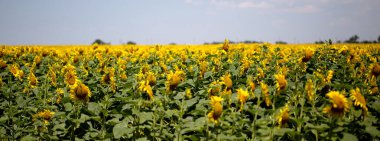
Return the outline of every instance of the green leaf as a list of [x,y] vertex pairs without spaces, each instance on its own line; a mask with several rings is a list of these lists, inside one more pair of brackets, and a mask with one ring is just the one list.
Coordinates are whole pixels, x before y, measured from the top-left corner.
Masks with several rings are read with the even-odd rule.
[[205,72],[204,77],[204,79],[206,79],[212,76],[212,71],[207,71],[209,72]]
[[123,123],[116,124],[113,129],[113,134],[116,139],[120,139],[123,135],[132,133],[133,131],[133,127],[129,127],[127,123],[125,122],[121,122]]
[[33,141],[37,139],[29,135],[22,137],[20,141]]
[[343,137],[341,141],[358,141],[357,137],[349,133],[343,133]]
[[98,103],[90,102],[88,104],[88,110],[92,112],[93,114],[98,115],[99,115],[99,114],[101,110],[101,108],[99,104]]
[[367,126],[365,130],[366,130],[366,132],[370,134],[375,137],[376,137],[380,136],[380,132],[376,127],[372,126]]
[[193,87],[195,87],[195,84],[193,79],[190,79],[185,82]]
[[144,123],[146,121],[154,119],[153,118],[153,113],[151,112],[142,112],[138,115],[140,119],[140,123]]
[[73,107],[71,103],[66,103],[65,105],[64,103],[65,110],[68,111],[72,111]]

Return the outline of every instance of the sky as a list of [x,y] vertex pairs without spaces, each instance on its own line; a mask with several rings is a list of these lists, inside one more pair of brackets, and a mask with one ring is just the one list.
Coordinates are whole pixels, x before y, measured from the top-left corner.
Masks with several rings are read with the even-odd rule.
[[330,38],[334,41],[347,39],[355,34],[359,36],[361,40],[376,40],[380,35],[380,0],[0,0],[0,44],[20,45],[25,44],[91,44],[96,38],[112,44],[120,44],[133,41],[139,44],[166,44],[170,43],[185,44],[201,44],[205,42],[222,41],[226,38],[232,41],[240,41],[249,40],[273,42],[281,40],[290,43],[312,43],[318,40],[325,40]]

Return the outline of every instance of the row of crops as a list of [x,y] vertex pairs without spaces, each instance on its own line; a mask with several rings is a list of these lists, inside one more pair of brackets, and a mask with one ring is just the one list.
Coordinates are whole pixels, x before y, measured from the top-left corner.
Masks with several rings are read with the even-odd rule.
[[379,95],[380,69],[380,44],[330,44],[316,45],[306,44],[292,45],[254,44],[229,44],[227,40],[224,44],[214,45],[111,45],[71,46],[0,46],[0,140],[152,140],[330,140],[380,140],[380,99]]

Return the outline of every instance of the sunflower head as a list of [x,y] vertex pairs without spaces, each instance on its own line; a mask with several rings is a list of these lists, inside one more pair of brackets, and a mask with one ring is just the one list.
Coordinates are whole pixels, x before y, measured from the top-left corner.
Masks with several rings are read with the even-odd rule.
[[232,81],[230,77],[232,76],[228,73],[222,77],[221,76],[221,80],[226,87],[227,90],[230,90],[231,89],[233,84],[232,85]]
[[211,98],[211,102],[210,102],[212,109],[213,110],[208,113],[208,118],[211,122],[218,123],[218,120],[221,115],[222,115],[223,107],[222,103],[221,103],[223,100],[223,98],[216,96],[212,96]]
[[186,97],[187,99],[191,99],[192,97],[192,93],[190,88],[186,88],[185,93],[186,93]]
[[309,48],[308,47],[305,51],[305,53],[302,59],[302,62],[308,62],[312,57],[314,53],[314,51]]
[[329,70],[325,79],[325,82],[330,83],[333,76],[334,72],[333,70]]
[[306,85],[305,86],[305,90],[307,94],[309,102],[310,101],[312,101],[314,97],[314,85],[311,79],[308,79]]
[[5,69],[7,66],[6,61],[0,59],[0,69]]
[[275,74],[274,76],[276,80],[276,85],[277,91],[281,91],[285,89],[287,85],[287,80],[285,79],[285,75],[281,74]]
[[29,85],[31,88],[35,88],[38,84],[38,81],[33,72],[30,72],[29,76],[28,77],[28,81]]
[[154,86],[156,83],[156,78],[154,73],[149,71],[146,75],[146,79],[149,83],[149,85]]
[[74,100],[85,102],[88,102],[90,97],[91,97],[91,92],[89,88],[84,84],[80,82],[77,83],[77,84],[72,87],[71,86],[70,93],[70,97],[73,101]]
[[344,95],[339,93],[339,92],[336,91],[332,91],[326,94],[326,95],[330,100],[331,105],[324,108],[323,111],[325,113],[329,114],[331,116],[336,117],[340,117],[344,116],[345,112],[347,112],[349,110],[349,106],[347,100]]
[[227,52],[229,49],[229,40],[227,39],[226,38],[222,47],[223,50]]
[[280,108],[280,112],[278,116],[277,115],[277,120],[280,127],[283,127],[288,122],[290,118],[289,117],[289,108],[287,104],[286,103],[285,108],[284,106],[281,110]]
[[240,88],[240,89],[237,90],[238,96],[239,101],[241,105],[240,110],[241,111],[242,110],[245,103],[249,96],[249,95],[248,91],[244,90]]
[[184,79],[184,75],[185,75],[183,71],[182,70],[178,70],[174,72],[171,71],[167,76],[166,87],[167,91],[171,91],[175,89],[179,83],[183,81]]
[[380,67],[379,63],[375,63],[372,65],[371,74],[376,77],[380,75]]
[[210,88],[208,90],[209,95],[213,96],[214,95],[218,95],[218,94],[221,90],[221,86],[222,82],[219,82],[219,80],[215,81],[214,81],[210,84]]
[[66,84],[71,86],[75,85],[77,81],[77,77],[75,72],[74,71],[70,71],[66,73],[65,76],[65,82]]
[[260,86],[261,84],[262,94],[265,98],[266,107],[267,105],[268,107],[272,104],[269,93],[268,85],[263,82],[261,82]]
[[360,89],[359,88],[355,88],[357,89],[354,89],[350,91],[351,95],[352,96],[350,96],[353,101],[354,101],[354,105],[359,107],[362,108],[363,112],[364,111],[363,113],[367,113],[368,112],[368,108],[366,106],[366,101],[364,96],[360,93]]
[[48,121],[52,118],[55,113],[56,112],[52,112],[49,110],[44,109],[46,110],[41,111],[34,115],[33,116],[33,121],[36,119],[43,119],[46,125],[47,123],[48,125]]
[[150,86],[148,81],[144,81],[140,82],[139,90],[142,92],[143,92],[147,93],[150,99],[153,100],[154,98],[153,91],[151,87],[152,86]]

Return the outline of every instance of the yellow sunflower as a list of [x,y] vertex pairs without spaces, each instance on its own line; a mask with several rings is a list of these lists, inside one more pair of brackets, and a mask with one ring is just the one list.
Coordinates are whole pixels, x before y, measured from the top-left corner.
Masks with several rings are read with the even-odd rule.
[[144,81],[140,82],[139,90],[143,92],[146,92],[148,95],[150,99],[151,100],[155,99],[154,98],[153,92],[151,86],[150,86],[148,81]]
[[326,113],[331,116],[336,117],[340,117],[344,116],[345,112],[347,112],[349,110],[349,106],[346,97],[342,94],[341,94],[337,91],[332,91],[326,94],[326,96],[330,99],[331,105],[324,108],[323,111],[325,113]]
[[84,84],[82,82],[78,81],[74,86],[70,88],[70,98],[73,100],[85,102],[88,102],[90,97],[91,97],[91,92],[89,88]]
[[221,84],[224,83],[219,81],[219,80],[215,80],[217,81],[213,81],[210,85],[210,88],[208,90],[209,95],[213,96],[214,95],[218,95],[221,90]]
[[39,118],[43,119],[45,124],[48,124],[48,121],[52,118],[55,113],[56,112],[50,112],[52,111],[48,110],[44,109],[46,110],[41,111],[34,115],[33,116],[33,122],[35,119],[39,119]]
[[276,80],[276,87],[277,91],[281,91],[285,89],[287,85],[287,80],[286,80],[284,75],[282,74],[275,74],[274,76]]
[[366,114],[368,112],[368,108],[366,106],[366,101],[364,96],[360,93],[360,89],[359,88],[355,88],[357,89],[354,89],[350,91],[351,95],[351,99],[354,101],[354,105],[359,107],[362,108],[364,114]]
[[223,100],[224,99],[218,96],[213,96],[212,95],[210,104],[212,108],[212,109],[213,110],[208,113],[208,118],[211,122],[218,123],[218,120],[221,115],[222,115],[223,107],[222,103],[221,103]]
[[240,89],[237,90],[238,96],[239,101],[241,105],[240,106],[240,111],[242,111],[245,103],[249,96],[249,95],[248,91],[244,90],[240,88]]
[[35,76],[33,72],[30,72],[29,76],[28,77],[28,83],[31,88],[35,88],[38,84],[38,80]]
[[325,82],[330,83],[331,83],[331,80],[333,76],[334,72],[333,70],[329,70],[327,75],[325,79]]
[[169,71],[171,72],[167,75],[167,79],[165,85],[166,83],[166,89],[167,91],[171,91],[175,89],[179,83],[183,81],[184,79],[184,75],[185,75],[183,71],[182,70],[178,70],[174,72],[173,71]]
[[6,61],[0,59],[0,69],[5,69],[7,66]]
[[370,65],[370,67],[371,75],[376,77],[380,75],[380,67],[379,63],[374,63]]
[[70,86],[72,86],[76,84],[77,78],[75,71],[68,71],[65,75],[65,83]]
[[262,94],[264,96],[266,105],[267,106],[269,107],[272,103],[270,97],[269,92],[268,85],[263,82],[261,82],[260,86],[261,84]]
[[185,93],[186,93],[186,97],[187,99],[191,99],[192,97],[191,89],[190,88],[186,88]]
[[313,101],[314,97],[314,85],[311,79],[308,79],[306,84],[305,87],[305,88],[308,98],[309,101]]
[[221,76],[221,80],[226,87],[227,90],[230,90],[232,87],[233,83],[231,79],[231,75],[228,73],[222,77]]
[[280,112],[278,116],[277,115],[277,120],[280,127],[283,127],[288,122],[290,118],[289,117],[289,108],[287,104],[286,103],[285,108],[284,106],[281,110],[280,108]]

